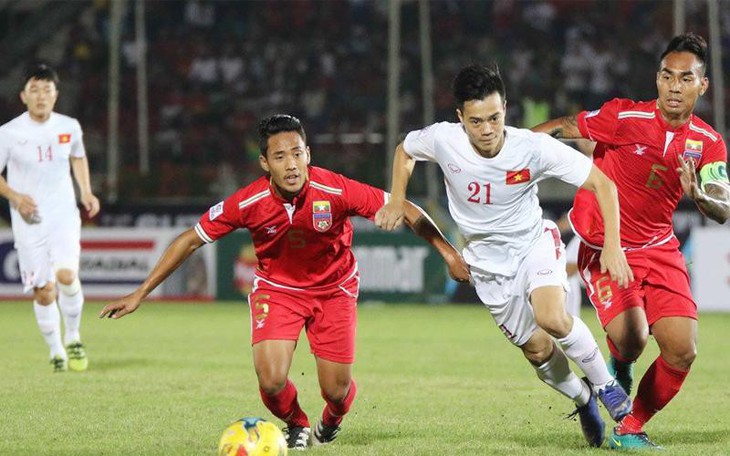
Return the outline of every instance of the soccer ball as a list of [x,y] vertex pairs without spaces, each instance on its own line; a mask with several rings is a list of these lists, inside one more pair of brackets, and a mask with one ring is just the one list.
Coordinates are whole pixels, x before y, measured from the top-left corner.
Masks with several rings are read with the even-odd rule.
[[287,445],[281,430],[276,425],[261,418],[242,418],[229,425],[221,437],[218,452],[218,456],[286,456],[288,450]]

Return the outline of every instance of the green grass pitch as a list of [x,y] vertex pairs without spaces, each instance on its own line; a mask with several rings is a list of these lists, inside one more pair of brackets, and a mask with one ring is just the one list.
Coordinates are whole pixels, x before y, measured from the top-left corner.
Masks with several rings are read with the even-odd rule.
[[[204,305],[147,303],[136,313],[118,321],[96,319],[100,303],[87,304],[82,329],[90,359],[89,372],[53,374],[47,362],[47,350],[36,327],[31,303],[0,303],[0,339],[3,349],[0,373],[0,455],[215,455],[218,438],[229,422],[246,415],[273,419],[260,401],[250,354],[248,312],[244,303]],[[358,355],[354,370],[360,392],[335,444],[306,451],[310,455],[564,455],[605,454],[606,449],[587,449],[576,421],[564,418],[572,409],[570,402],[541,383],[520,353],[505,340],[482,306],[361,305],[359,312]],[[700,319],[699,356],[681,394],[647,426],[651,437],[666,448],[666,455],[727,455],[730,451],[730,357],[727,332],[730,314],[703,314]],[[313,360],[303,337],[290,373],[300,392],[300,401],[314,422],[323,405],[316,382]],[[641,374],[658,353],[653,340],[636,368]],[[594,315],[585,311],[584,316],[605,352],[605,345]]]

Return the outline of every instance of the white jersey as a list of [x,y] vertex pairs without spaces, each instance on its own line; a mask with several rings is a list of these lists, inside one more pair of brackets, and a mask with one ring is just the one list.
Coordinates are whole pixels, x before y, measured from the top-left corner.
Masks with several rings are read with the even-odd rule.
[[543,133],[536,133],[529,130],[505,127],[505,142],[500,152],[493,158],[482,157],[474,150],[461,123],[441,122],[409,133],[403,143],[407,154],[417,160],[437,162],[443,171],[450,213],[467,242],[462,255],[471,266],[487,272],[511,276],[515,274],[521,260],[543,232],[542,212],[537,195],[537,182],[552,176],[575,186],[583,185],[593,167],[591,160],[574,149]]
[[[7,167],[7,183],[14,191],[31,196],[38,207],[38,213],[42,220],[41,224],[52,230],[53,221],[68,217],[79,217],[70,168],[70,157],[85,157],[81,126],[76,119],[53,112],[47,121],[39,123],[31,119],[30,114],[26,112],[0,127],[0,172]],[[43,235],[46,230],[37,225],[27,225],[15,208],[11,208],[11,219],[16,243],[33,242]]]

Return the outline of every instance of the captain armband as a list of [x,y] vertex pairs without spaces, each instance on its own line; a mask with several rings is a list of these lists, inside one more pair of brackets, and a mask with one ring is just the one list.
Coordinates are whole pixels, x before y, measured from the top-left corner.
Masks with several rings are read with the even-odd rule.
[[700,171],[701,188],[704,192],[706,184],[711,183],[724,184],[727,188],[728,184],[727,166],[725,162],[719,161],[710,163],[704,166]]

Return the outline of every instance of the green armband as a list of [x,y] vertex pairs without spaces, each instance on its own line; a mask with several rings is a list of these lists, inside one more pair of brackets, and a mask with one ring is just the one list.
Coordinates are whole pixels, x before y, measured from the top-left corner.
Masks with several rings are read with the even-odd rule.
[[728,183],[727,167],[726,163],[721,161],[707,164],[700,171],[701,188],[704,192],[706,183],[713,182],[717,182]]

